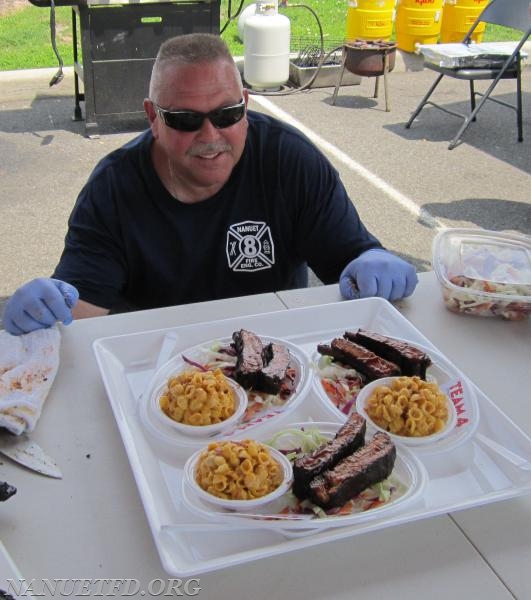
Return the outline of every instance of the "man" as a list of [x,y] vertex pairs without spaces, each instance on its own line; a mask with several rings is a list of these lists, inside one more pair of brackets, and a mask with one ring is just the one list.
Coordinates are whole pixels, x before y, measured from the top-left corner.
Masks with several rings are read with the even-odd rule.
[[345,298],[379,296],[393,301],[411,294],[418,280],[413,266],[390,253],[365,229],[337,174],[327,159],[299,131],[270,117],[247,110],[248,95],[229,50],[218,35],[192,34],[169,39],[161,46],[153,70],[148,98],[143,103],[151,128],[99,162],[79,196],[69,221],[64,251],[51,279],[36,279],[19,288],[5,306],[4,327],[12,333],[19,334],[73,319],[104,315],[112,311],[142,309],[307,286],[308,264],[325,284],[340,281],[341,292]]

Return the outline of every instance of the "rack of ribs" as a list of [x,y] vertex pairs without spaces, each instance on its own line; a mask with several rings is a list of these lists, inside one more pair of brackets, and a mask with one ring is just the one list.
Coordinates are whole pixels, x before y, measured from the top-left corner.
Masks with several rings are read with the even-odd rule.
[[342,338],[335,338],[329,345],[323,344],[319,344],[317,348],[319,353],[332,356],[333,358],[342,362],[354,368],[369,381],[385,377],[400,375],[400,369],[398,365],[379,356],[370,350],[358,344]]
[[426,370],[432,363],[431,359],[425,352],[406,342],[359,328],[357,331],[345,331],[344,338],[350,341],[361,345],[385,359],[398,365],[402,375],[409,376],[418,376],[422,379],[426,380]]
[[360,493],[369,486],[384,480],[391,474],[396,458],[396,448],[389,435],[384,432],[377,432],[368,443],[343,459],[334,468],[326,470],[310,482],[309,495],[311,501],[326,510],[343,506],[347,501]]
[[326,442],[310,453],[297,458],[293,464],[293,481],[292,492],[300,499],[306,498],[309,493],[309,487],[311,480],[327,469],[333,468],[339,461],[356,450],[364,444],[366,428],[366,420],[354,411],[332,439]]

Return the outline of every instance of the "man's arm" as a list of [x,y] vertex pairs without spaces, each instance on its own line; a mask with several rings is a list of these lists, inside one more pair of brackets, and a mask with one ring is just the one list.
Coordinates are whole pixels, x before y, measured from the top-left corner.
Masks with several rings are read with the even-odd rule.
[[72,310],[72,315],[74,319],[80,319],[101,316],[108,315],[110,311],[109,309],[103,308],[92,304],[82,300],[79,300],[78,302]]

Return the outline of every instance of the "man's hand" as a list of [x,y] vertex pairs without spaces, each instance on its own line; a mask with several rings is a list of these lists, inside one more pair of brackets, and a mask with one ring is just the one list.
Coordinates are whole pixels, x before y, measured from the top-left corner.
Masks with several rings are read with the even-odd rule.
[[379,249],[366,251],[346,266],[341,275],[339,283],[342,296],[346,299],[373,297],[381,297],[391,301],[395,301],[412,294],[418,281],[415,269],[412,265],[395,255],[387,251]]
[[21,335],[38,329],[52,327],[58,320],[68,326],[72,321],[72,310],[79,298],[79,294],[76,288],[66,282],[49,278],[39,278],[31,281],[18,288],[5,305],[3,316],[3,325],[8,332],[14,335]]

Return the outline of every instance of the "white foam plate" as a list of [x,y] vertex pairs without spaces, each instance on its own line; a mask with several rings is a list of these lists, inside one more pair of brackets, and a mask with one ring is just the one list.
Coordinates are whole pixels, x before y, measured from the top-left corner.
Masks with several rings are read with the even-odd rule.
[[[237,511],[221,509],[206,501],[193,492],[184,480],[181,491],[184,501],[190,510],[203,518],[216,522],[225,521],[232,522],[236,519],[240,523],[262,521],[267,521],[267,524],[284,531],[297,530],[311,530],[316,531],[364,522],[397,513],[410,503],[417,501],[421,496],[427,480],[427,473],[421,462],[406,448],[398,446],[395,464],[390,478],[399,490],[396,496],[389,502],[364,511],[353,511],[347,514],[330,514],[326,516],[320,516],[303,513],[286,514],[285,510],[289,504],[291,494],[289,490],[281,497],[270,503],[259,507],[251,514],[247,511]],[[339,423],[313,422],[289,423],[278,430],[316,428],[324,437],[332,438],[340,427]],[[273,431],[265,438],[260,435],[261,441],[268,442],[267,437],[278,432]],[[374,431],[368,430],[366,437],[367,442],[372,436]],[[279,446],[286,449],[286,438]],[[172,490],[178,495],[178,490]]]
[[[396,336],[396,338],[413,345],[430,356],[432,363],[427,370],[427,379],[436,382],[443,391],[452,401],[457,413],[454,427],[442,437],[429,444],[415,446],[412,451],[422,454],[433,454],[453,450],[465,442],[473,435],[479,424],[479,408],[476,393],[467,378],[458,368],[439,352],[422,344]],[[332,401],[323,387],[317,366],[314,370],[313,386],[327,409],[338,418],[345,421],[348,414],[340,410]],[[313,364],[317,365],[321,356],[316,350],[312,357]],[[355,410],[355,399],[350,410]],[[327,343],[333,338],[329,339],[318,343]]]
[[[171,427],[163,425],[154,413],[150,399],[155,391],[165,384],[170,376],[181,370],[186,363],[184,357],[213,370],[221,363],[212,361],[210,349],[215,346],[228,347],[232,341],[231,336],[207,340],[192,347],[182,349],[158,369],[150,381],[139,407],[140,416],[147,433],[155,445],[162,444],[176,448],[182,454],[182,450],[196,450],[204,446],[204,439],[194,439]],[[272,342],[284,345],[289,350],[291,357],[290,365],[295,369],[295,379],[293,391],[286,399],[278,398],[260,408],[261,396],[251,391],[247,391],[249,401],[247,409],[243,415],[232,428],[210,436],[210,440],[227,439],[251,435],[250,430],[270,420],[278,420],[293,411],[306,395],[311,385],[312,373],[308,356],[297,346],[286,340],[264,335],[256,332],[264,344]],[[235,364],[236,358],[228,357],[227,362]]]

